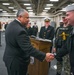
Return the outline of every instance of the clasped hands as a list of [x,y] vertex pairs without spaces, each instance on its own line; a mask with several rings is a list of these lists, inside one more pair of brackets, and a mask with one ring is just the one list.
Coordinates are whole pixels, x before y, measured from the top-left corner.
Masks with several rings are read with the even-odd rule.
[[48,62],[52,61],[54,58],[54,54],[50,53],[46,53],[45,61],[46,60]]

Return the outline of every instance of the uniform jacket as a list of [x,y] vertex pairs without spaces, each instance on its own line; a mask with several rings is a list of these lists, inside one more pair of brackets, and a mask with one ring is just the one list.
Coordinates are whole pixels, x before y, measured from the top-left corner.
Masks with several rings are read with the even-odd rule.
[[[59,27],[56,29],[55,38],[55,47],[57,48],[61,48],[65,43],[70,34],[71,31],[71,27],[73,26],[69,26],[65,27]],[[63,34],[64,32],[64,36]]]
[[38,28],[37,24],[36,26],[33,26],[32,29],[32,35],[37,36]]
[[70,59],[71,70],[74,74],[74,28],[73,28],[68,39],[67,40],[66,44],[64,45],[63,46],[57,54],[56,57],[58,60],[60,56],[61,57],[62,57],[69,53]]
[[30,27],[28,28],[27,29],[28,35],[31,36],[32,34],[32,28]]
[[42,26],[39,34],[39,36],[40,38],[52,40],[54,36],[54,28],[51,26],[50,26],[46,29],[44,25],[43,28]]
[[9,24],[6,29],[5,34],[6,45],[4,54],[3,59],[7,67],[11,67],[11,66],[14,60],[16,64],[17,62],[17,65],[15,65],[15,68],[19,68],[20,63],[21,64],[26,64],[24,65],[28,66],[30,58],[30,56],[32,56],[36,58],[41,61],[43,61],[45,57],[45,53],[41,52],[38,50],[34,48],[33,47],[30,42],[30,38],[29,38],[28,34],[24,28],[21,23],[16,20],[15,20]]

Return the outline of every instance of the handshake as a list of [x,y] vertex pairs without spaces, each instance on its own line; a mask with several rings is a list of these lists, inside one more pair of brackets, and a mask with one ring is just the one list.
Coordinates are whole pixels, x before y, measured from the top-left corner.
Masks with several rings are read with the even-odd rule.
[[45,59],[48,63],[49,62],[54,59],[55,55],[54,57],[54,54],[50,53],[46,53],[46,55]]

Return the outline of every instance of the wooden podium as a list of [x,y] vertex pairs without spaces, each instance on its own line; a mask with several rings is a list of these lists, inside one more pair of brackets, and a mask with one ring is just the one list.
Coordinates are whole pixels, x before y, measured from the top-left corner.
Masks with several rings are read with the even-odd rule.
[[[31,75],[48,75],[49,65],[50,64],[45,61],[41,62],[38,60],[34,58],[33,57],[33,62],[29,64],[28,70],[28,74]],[[31,43],[33,46],[34,47],[39,50],[45,52],[45,53],[50,52],[50,48],[52,44],[52,43],[47,41],[34,39],[35,38],[31,38]]]

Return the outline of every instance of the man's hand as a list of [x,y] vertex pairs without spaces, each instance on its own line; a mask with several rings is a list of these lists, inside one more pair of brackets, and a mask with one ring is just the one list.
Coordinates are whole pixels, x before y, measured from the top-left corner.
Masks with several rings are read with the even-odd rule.
[[45,59],[48,63],[49,62],[54,59],[54,54],[50,53],[46,53],[46,55]]

